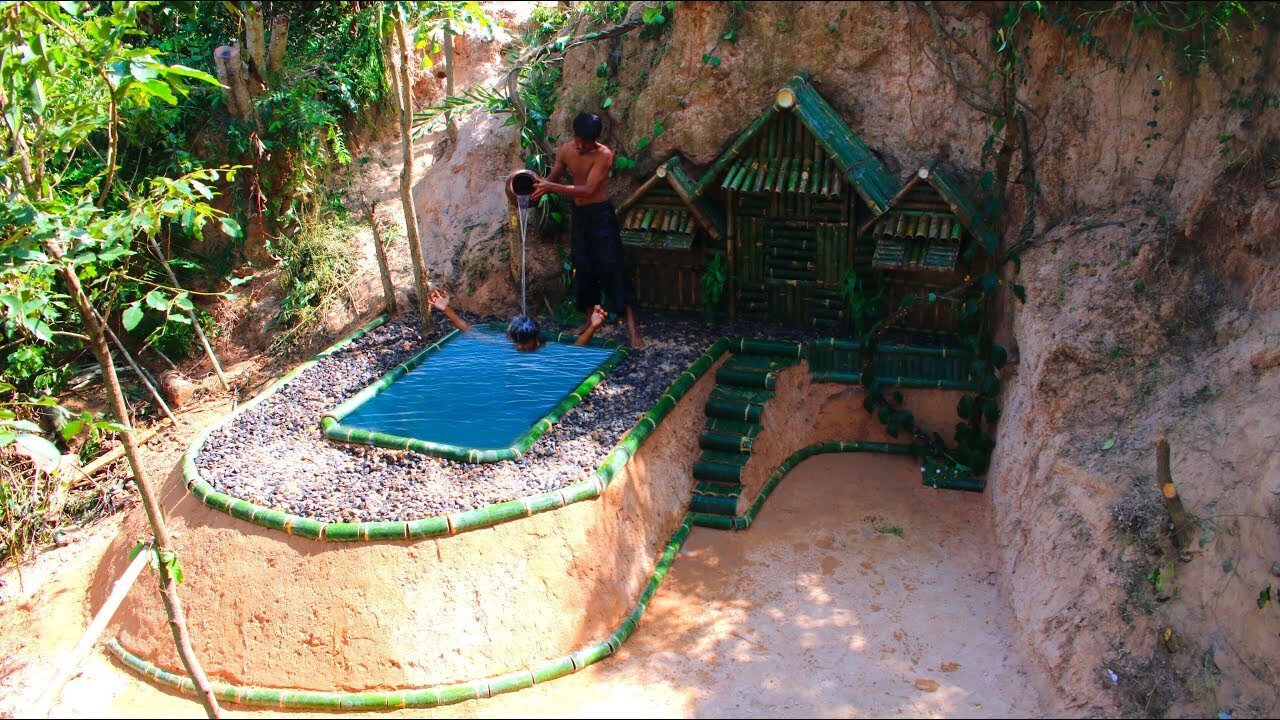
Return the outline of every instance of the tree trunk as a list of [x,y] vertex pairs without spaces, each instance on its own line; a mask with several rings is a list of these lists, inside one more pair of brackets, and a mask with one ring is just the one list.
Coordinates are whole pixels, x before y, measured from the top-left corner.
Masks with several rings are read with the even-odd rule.
[[430,285],[425,268],[416,215],[411,192],[413,181],[413,151],[410,135],[412,96],[408,67],[409,57],[403,8],[398,8],[395,20],[395,29],[398,41],[399,57],[397,97],[399,101],[399,114],[402,146],[403,166],[400,182],[400,193],[403,209],[417,296],[417,304],[421,317],[421,327],[424,338],[430,335],[432,327],[432,317],[428,299]]
[[278,13],[272,16],[267,65],[267,72],[269,77],[273,77],[281,71],[287,43],[288,29],[290,18],[288,13]]
[[264,25],[260,2],[246,2],[243,13],[245,20],[245,58],[246,64],[250,65],[250,76],[256,75],[261,78],[267,71],[266,48]]
[[239,48],[235,45],[219,46],[214,52],[215,60],[215,71],[219,73],[219,80],[228,87],[224,91],[227,101],[228,110],[233,117],[244,119],[250,116],[252,111],[252,102]]
[[[442,34],[442,44],[445,69],[445,95],[451,98],[454,94],[454,36],[447,20],[441,28]],[[449,110],[446,114],[447,123],[446,128],[447,136],[451,143],[457,140],[457,127],[453,112]]]
[[394,287],[392,280],[385,248],[378,227],[376,217],[376,204],[371,203],[367,210],[367,217],[372,230],[374,248],[380,273],[384,295],[385,312],[389,315],[393,315],[397,309]]
[[213,51],[216,76],[222,86],[223,97],[229,114],[239,118],[244,117],[245,112],[239,101],[235,87],[237,80],[234,76],[238,72],[231,62],[231,58],[239,53],[231,46],[219,46]]
[[[124,427],[121,438],[143,506],[155,537],[154,545],[156,553],[165,554],[172,553],[172,541],[164,521],[163,513],[150,479],[141,462],[127,410],[110,352],[103,326],[98,321],[96,312],[82,288],[73,267],[60,262],[60,271],[79,310],[89,339],[89,345],[102,369],[108,400],[118,423]],[[191,645],[183,611],[176,590],[176,583],[165,562],[159,562],[159,569],[161,593],[180,660],[197,689],[197,694],[209,718],[219,718],[218,704]],[[49,243],[46,248],[50,256],[59,261],[64,257],[58,248]]]

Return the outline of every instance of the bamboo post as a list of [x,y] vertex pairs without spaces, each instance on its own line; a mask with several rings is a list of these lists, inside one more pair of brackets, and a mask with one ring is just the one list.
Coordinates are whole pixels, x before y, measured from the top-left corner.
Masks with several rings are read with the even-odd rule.
[[[89,346],[102,368],[107,397],[117,421],[125,428],[120,437],[134,475],[134,481],[154,535],[156,553],[171,554],[173,545],[155,490],[140,459],[128,413],[104,331],[105,327],[82,287],[74,269],[65,263],[62,251],[52,243],[46,243],[46,252],[61,265],[60,271],[79,310],[89,338]],[[208,680],[192,648],[185,617],[176,588],[176,582],[166,562],[159,562],[161,593],[179,657],[197,691],[197,695],[210,718],[220,717],[217,700],[210,688]]]
[[371,203],[367,209],[367,218],[372,229],[373,242],[383,288],[385,309],[386,314],[391,315],[395,314],[397,308],[394,287],[391,277],[388,261],[375,215],[376,203]]
[[393,79],[398,86],[396,95],[398,99],[403,165],[400,181],[400,195],[403,209],[417,296],[417,303],[421,318],[421,329],[424,337],[428,337],[432,329],[432,316],[428,298],[430,290],[430,283],[426,275],[415,209],[412,201],[413,151],[410,136],[410,118],[412,107],[412,98],[408,67],[409,58],[403,6],[398,6],[395,21],[395,29],[398,41],[399,61],[398,73],[393,73]]
[[1184,561],[1189,560],[1192,552],[1197,549],[1200,530],[1185,507],[1171,478],[1170,459],[1170,446],[1166,437],[1162,436],[1156,442],[1157,483],[1173,525],[1174,532],[1173,537],[1175,545],[1180,551],[1180,558]]
[[[194,310],[187,310],[187,314],[192,324],[194,330],[224,390],[230,390],[230,385],[221,367],[220,363],[203,330]],[[181,288],[177,278],[158,243],[154,238],[150,238],[150,243],[153,251],[161,263],[168,277],[174,288]]]
[[45,688],[32,710],[32,717],[48,717],[61,690],[76,672],[90,649],[96,644],[102,633],[152,555],[149,544],[133,560],[119,579],[114,583],[110,594],[89,625],[81,639],[64,660],[52,682]]

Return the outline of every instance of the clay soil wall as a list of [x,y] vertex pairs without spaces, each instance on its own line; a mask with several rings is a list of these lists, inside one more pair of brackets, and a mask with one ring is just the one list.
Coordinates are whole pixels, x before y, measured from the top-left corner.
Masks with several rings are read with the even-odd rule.
[[[176,468],[165,481],[163,500],[187,579],[179,591],[188,613],[194,648],[211,678],[235,684],[343,691],[432,686],[503,673],[557,657],[607,636],[633,608],[650,577],[658,555],[683,518],[690,498],[690,462],[696,451],[704,404],[714,385],[714,366],[685,396],[600,497],[520,520],[440,539],[411,542],[326,543],[290,536],[242,521],[205,506],[186,491]],[[138,581],[108,630],[126,649],[169,670],[181,670],[153,575]],[[130,515],[98,569],[90,591],[90,604],[99,607],[127,563],[128,548],[150,534],[140,507]]]

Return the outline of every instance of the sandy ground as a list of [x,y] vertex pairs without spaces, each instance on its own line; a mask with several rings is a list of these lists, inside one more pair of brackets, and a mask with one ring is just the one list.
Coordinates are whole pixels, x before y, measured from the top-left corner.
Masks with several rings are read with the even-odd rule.
[[[1043,706],[1017,650],[1011,645],[1006,604],[998,593],[986,505],[980,496],[922,488],[911,460],[861,455],[828,455],[806,461],[783,482],[749,532],[733,533],[699,528],[694,531],[636,634],[618,655],[573,676],[499,698],[404,715],[625,717],[629,716],[964,717],[1035,716]],[[70,546],[47,554],[25,573],[29,598],[7,598],[0,612],[4,628],[0,712],[21,714],[53,672],[51,662],[73,646],[86,622],[85,591],[90,571],[118,525],[118,516],[88,531]],[[198,717],[202,709],[193,701],[152,687],[124,671],[101,653],[94,653],[62,694],[56,717]],[[228,716],[269,714],[227,705]]]

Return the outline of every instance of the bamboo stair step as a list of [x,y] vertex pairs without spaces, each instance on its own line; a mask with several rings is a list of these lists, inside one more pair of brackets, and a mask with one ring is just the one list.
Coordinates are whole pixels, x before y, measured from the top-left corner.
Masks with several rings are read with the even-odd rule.
[[757,422],[761,419],[763,411],[763,405],[749,402],[716,400],[709,400],[704,409],[708,416],[748,422]]
[[699,435],[699,447],[704,450],[714,450],[724,452],[751,453],[753,439],[742,435],[717,432],[710,430],[706,430]]
[[712,417],[707,419],[706,431],[726,435],[733,435],[749,439],[755,438],[763,428],[762,425],[738,420]]
[[746,355],[765,355],[794,360],[799,360],[802,348],[801,343],[771,340],[745,338],[732,344],[731,349],[736,353]]
[[776,385],[776,373],[765,370],[731,368],[726,365],[717,370],[716,378],[717,384],[769,390],[773,390]]
[[709,496],[738,498],[741,494],[743,486],[739,483],[728,483],[713,481],[696,481],[694,487],[693,492],[699,494]]
[[[737,483],[741,481],[742,465],[736,464],[728,464],[706,460],[698,460],[693,463],[693,477],[697,480]],[[747,456],[743,455],[744,461]]]
[[702,513],[732,517],[736,514],[738,501],[737,497],[702,494],[695,491],[692,496],[690,506],[690,512]]
[[710,401],[717,402],[729,402],[762,405],[772,398],[774,393],[764,389],[723,385],[719,385],[711,392]]
[[748,461],[750,457],[750,453],[742,453],[735,451],[704,450],[698,462],[706,462],[729,466],[740,467],[744,466]]

